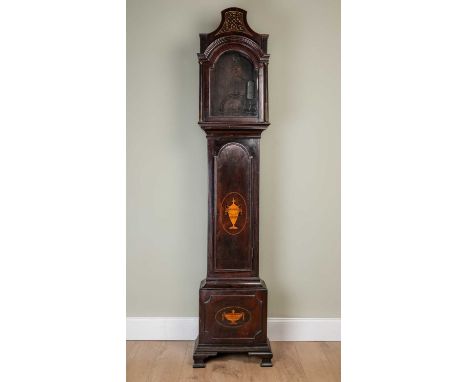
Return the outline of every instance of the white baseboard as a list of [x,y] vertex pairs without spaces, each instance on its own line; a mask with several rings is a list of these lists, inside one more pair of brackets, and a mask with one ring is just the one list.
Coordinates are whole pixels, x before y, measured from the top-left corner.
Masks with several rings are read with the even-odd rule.
[[[338,318],[268,318],[268,336],[271,341],[341,341],[341,320]],[[198,317],[127,317],[127,340],[194,340],[198,333]]]

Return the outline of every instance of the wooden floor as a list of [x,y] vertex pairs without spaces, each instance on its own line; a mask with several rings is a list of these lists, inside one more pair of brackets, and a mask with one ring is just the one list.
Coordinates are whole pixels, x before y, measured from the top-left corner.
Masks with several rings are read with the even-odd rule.
[[127,341],[127,382],[171,382],[186,381],[221,382],[227,381],[244,382],[289,382],[302,381],[325,382],[340,382],[340,364],[341,346],[340,342],[271,342],[273,354],[273,368],[260,368],[260,358],[247,356],[243,354],[223,355],[208,359],[205,368],[193,369],[192,364],[193,341]]

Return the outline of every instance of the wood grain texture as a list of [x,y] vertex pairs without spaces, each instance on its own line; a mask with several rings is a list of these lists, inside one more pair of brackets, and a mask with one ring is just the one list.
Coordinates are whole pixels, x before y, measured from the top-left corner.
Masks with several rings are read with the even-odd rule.
[[127,381],[141,382],[160,381],[179,381],[186,350],[189,342],[184,341],[140,341],[137,349],[130,349],[131,358],[127,358]]
[[250,357],[245,354],[229,354],[216,357],[206,364],[205,368],[196,369],[192,368],[193,341],[127,341],[127,382],[187,382],[191,381],[210,382],[299,382],[311,381],[316,382],[339,382],[341,372],[340,367],[341,351],[341,342],[271,342],[274,358],[274,364],[273,368],[260,368],[257,357]]
[[[259,277],[259,185],[260,135],[268,126],[268,62],[267,43],[268,35],[256,33],[247,23],[247,11],[232,7],[223,10],[221,22],[215,31],[200,34],[199,71],[199,125],[206,132],[208,153],[208,222],[207,277],[201,283],[199,297],[199,334],[193,356],[193,368],[204,368],[206,359],[224,353],[234,353],[243,352],[258,356],[263,367],[270,367],[272,355],[267,336],[267,287]],[[227,324],[220,317],[232,317],[232,325]]]
[[328,343],[322,342],[296,342],[295,345],[299,359],[302,365],[306,365],[304,369],[307,379],[316,382],[331,382],[340,381],[340,343],[337,341],[338,347],[327,347]]

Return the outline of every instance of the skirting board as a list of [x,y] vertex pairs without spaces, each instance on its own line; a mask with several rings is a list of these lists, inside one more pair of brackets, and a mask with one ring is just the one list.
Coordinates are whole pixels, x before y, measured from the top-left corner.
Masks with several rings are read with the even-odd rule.
[[[271,341],[341,341],[341,320],[338,318],[268,318],[268,336]],[[194,340],[198,333],[198,317],[127,317],[127,340]]]

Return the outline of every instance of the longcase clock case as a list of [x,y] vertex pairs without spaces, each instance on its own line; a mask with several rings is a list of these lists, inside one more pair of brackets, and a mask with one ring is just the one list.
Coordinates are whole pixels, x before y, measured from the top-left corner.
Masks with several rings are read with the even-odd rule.
[[200,115],[199,124],[206,133],[208,149],[208,169],[209,175],[207,277],[201,282],[199,294],[199,335],[196,341],[193,357],[195,367],[204,367],[206,359],[219,353],[244,352],[261,357],[261,366],[271,366],[272,353],[267,336],[267,287],[259,277],[259,156],[261,134],[268,126],[268,101],[267,70],[268,64],[267,43],[268,35],[255,33],[247,24],[246,11],[238,8],[229,8],[222,11],[222,21],[215,31],[200,35],[200,51],[198,55],[200,70]]

